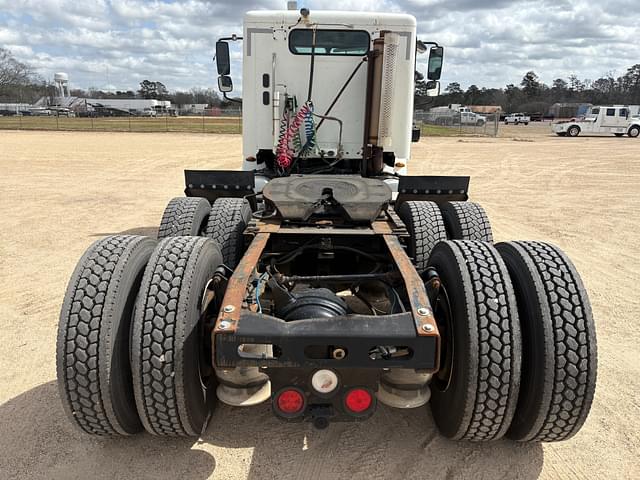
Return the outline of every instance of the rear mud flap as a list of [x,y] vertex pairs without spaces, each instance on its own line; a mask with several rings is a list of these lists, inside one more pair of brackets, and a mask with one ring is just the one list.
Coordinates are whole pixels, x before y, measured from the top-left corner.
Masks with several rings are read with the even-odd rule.
[[217,199],[223,197],[232,197],[239,198],[248,197],[253,209],[255,206],[255,183],[254,172],[250,171],[231,171],[209,170],[185,170],[185,193],[187,197],[202,197],[207,199],[211,204]]
[[396,211],[402,203],[413,200],[442,202],[449,201],[466,201],[468,198],[468,193],[470,177],[466,176],[399,176],[398,194],[395,207]]

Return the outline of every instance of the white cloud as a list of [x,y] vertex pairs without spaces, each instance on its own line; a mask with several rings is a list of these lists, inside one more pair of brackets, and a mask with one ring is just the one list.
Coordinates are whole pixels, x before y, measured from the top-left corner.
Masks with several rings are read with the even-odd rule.
[[[237,0],[230,2],[207,0],[94,0],[87,2],[68,0],[0,0],[0,45],[9,47],[19,59],[32,65],[47,79],[57,71],[69,72],[73,85],[81,87],[112,85],[124,89],[135,89],[138,82],[145,78],[162,81],[171,89],[215,85],[214,65],[211,61],[216,37],[240,32],[243,12],[252,9],[285,8],[285,0]],[[502,86],[508,83],[518,83],[525,72],[535,70],[545,82],[574,73],[583,78],[597,78],[610,71],[620,74],[640,58],[635,44],[640,16],[636,0],[462,0],[343,0],[336,6],[335,0],[299,0],[298,4],[312,9],[373,10],[413,13],[417,18],[420,39],[440,42],[446,48],[443,83],[457,81],[463,85]],[[234,81],[241,78],[239,52],[234,52]]]

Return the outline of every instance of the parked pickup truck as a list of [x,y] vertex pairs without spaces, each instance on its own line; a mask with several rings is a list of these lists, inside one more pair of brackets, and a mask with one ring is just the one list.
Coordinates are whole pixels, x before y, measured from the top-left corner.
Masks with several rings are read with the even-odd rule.
[[517,125],[521,123],[527,126],[530,121],[530,117],[522,113],[512,113],[504,118],[504,122],[505,124],[509,124],[511,123]]
[[628,106],[594,106],[585,117],[581,118],[562,121],[552,124],[552,128],[553,132],[560,136],[576,137],[582,133],[589,134],[613,134],[620,137],[626,134],[630,137],[634,138],[640,136],[640,118],[631,116],[630,109]]
[[431,108],[429,111],[433,123],[440,125],[474,125],[480,127],[486,125],[487,117],[473,112],[469,107],[466,107],[459,104],[449,104],[451,105]]

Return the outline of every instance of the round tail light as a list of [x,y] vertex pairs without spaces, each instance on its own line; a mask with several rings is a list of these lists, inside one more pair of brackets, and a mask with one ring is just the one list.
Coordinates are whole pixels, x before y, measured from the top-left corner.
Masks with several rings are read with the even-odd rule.
[[305,400],[303,395],[298,389],[286,389],[279,393],[276,399],[276,404],[279,411],[287,415],[292,415],[300,413],[304,408]]
[[345,397],[345,405],[348,410],[353,413],[359,414],[365,412],[371,407],[373,400],[371,393],[367,390],[360,388],[354,388],[347,393]]

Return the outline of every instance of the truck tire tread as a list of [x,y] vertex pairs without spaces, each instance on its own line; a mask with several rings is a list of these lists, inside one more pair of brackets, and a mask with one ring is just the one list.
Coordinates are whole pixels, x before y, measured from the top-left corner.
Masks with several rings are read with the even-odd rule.
[[590,303],[584,286],[573,264],[561,250],[547,242],[503,242],[496,246],[506,263],[512,278],[519,306],[524,348],[523,365],[520,398],[515,417],[507,436],[519,441],[556,441],[565,440],[575,435],[585,422],[593,400],[597,373],[597,348],[594,322]]
[[199,317],[199,309],[193,309],[194,303],[199,306],[201,292],[194,291],[201,286],[195,284],[202,268],[207,269],[212,276],[222,257],[215,243],[204,237],[181,237],[169,237],[161,241],[152,255],[145,272],[136,305],[132,330],[132,363],[133,383],[136,402],[142,423],[148,432],[158,435],[183,436],[197,436],[205,428],[210,408],[208,400],[189,394],[199,381],[197,364],[193,366],[191,355],[197,354],[199,345],[194,337]]
[[487,215],[484,209],[479,204],[472,202],[456,201],[458,202],[446,202],[441,205],[441,209],[446,228],[450,239],[455,240],[473,240],[491,242],[493,241],[492,229]]
[[438,242],[447,240],[447,236],[443,219],[439,207],[435,202],[427,201],[407,201],[402,204],[398,210],[398,215],[405,224],[409,232],[410,236],[407,247],[409,256],[413,258],[414,263],[418,272],[422,272],[427,269],[428,260],[432,250]]
[[[500,438],[505,434],[511,422],[516,407],[520,377],[521,355],[520,329],[514,292],[506,267],[495,248],[486,242],[472,241],[447,241],[437,245],[432,254],[429,264],[438,271],[452,301],[454,327],[459,329],[454,337],[455,346],[462,347],[454,359],[453,373],[451,388],[441,391],[433,387],[431,405],[436,424],[445,436],[459,440],[486,441]],[[457,404],[463,408],[453,408]]]
[[164,211],[158,233],[158,239],[175,236],[198,236],[201,232],[210,211],[211,207],[209,203],[205,198],[197,197],[178,197],[171,199]]
[[212,205],[205,231],[206,236],[213,239],[218,245],[223,256],[223,262],[229,267],[234,269],[243,254],[243,233],[252,218],[252,212],[248,201],[243,198],[225,198],[223,197],[216,200]]
[[89,247],[78,263],[70,279],[61,310],[57,342],[57,376],[60,395],[68,416],[85,432],[94,435],[130,435],[142,429],[135,406],[129,360],[129,333],[133,306],[144,268],[155,245],[154,239],[138,236],[117,235],[98,240]]

